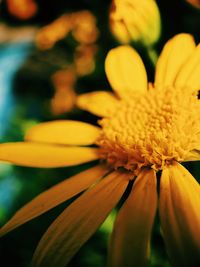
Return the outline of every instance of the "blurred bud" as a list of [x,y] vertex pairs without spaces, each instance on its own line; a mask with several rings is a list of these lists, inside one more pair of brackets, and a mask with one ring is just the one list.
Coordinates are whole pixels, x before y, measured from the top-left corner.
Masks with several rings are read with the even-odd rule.
[[186,2],[187,2],[194,6],[195,7],[200,9],[200,0],[186,0]]
[[62,39],[68,34],[72,27],[71,17],[67,15],[63,15],[48,25],[40,29],[36,37],[36,44],[38,47],[39,48],[43,50],[52,48],[56,42]]
[[86,10],[72,14],[73,25],[72,34],[74,38],[77,42],[85,44],[89,44],[94,43],[97,39],[99,35],[99,33],[98,29],[96,25],[96,19],[94,15],[90,12]]
[[74,61],[76,72],[78,76],[82,76],[90,74],[94,71],[95,67],[95,56],[98,50],[98,47],[95,45],[90,44],[92,45],[81,45],[77,46],[75,52],[74,57]]
[[36,37],[36,44],[39,48],[44,50],[46,49],[50,49],[54,46],[57,41],[61,40],[67,36],[70,32],[75,40],[79,43],[87,44],[91,44],[95,42],[99,36],[99,32],[96,23],[96,19],[94,15],[90,12],[86,10],[82,10],[84,11],[75,12],[63,15],[48,25],[40,29]]
[[157,42],[160,36],[161,26],[160,15],[158,7],[155,1],[156,0],[113,0],[111,5],[110,14],[110,27],[111,31],[118,41],[122,43],[127,43],[132,41],[135,42],[139,42],[147,46],[150,46]]
[[32,17],[37,13],[38,7],[34,0],[7,0],[7,7],[10,14],[18,18],[19,19],[24,20],[28,19]]
[[74,71],[75,70],[68,68],[70,69],[60,70],[53,74],[52,78],[53,86],[54,84],[55,93],[52,99],[51,100],[51,107],[53,114],[57,115],[62,114],[71,110],[73,107],[75,103],[76,98],[76,94],[74,90],[74,85],[76,81],[76,75]]

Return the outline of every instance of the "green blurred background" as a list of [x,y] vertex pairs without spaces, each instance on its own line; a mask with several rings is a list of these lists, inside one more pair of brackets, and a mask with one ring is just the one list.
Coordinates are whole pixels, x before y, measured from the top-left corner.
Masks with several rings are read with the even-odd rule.
[[[38,122],[59,119],[71,119],[80,120],[96,124],[98,118],[86,112],[80,110],[74,106],[75,95],[82,93],[99,90],[111,90],[104,72],[104,60],[109,49],[119,44],[112,35],[109,29],[108,17],[110,4],[109,0],[59,0],[55,1],[37,0],[37,13],[25,19],[8,9],[8,1],[1,1],[0,6],[0,142],[18,141],[23,140],[24,131]],[[87,168],[88,164],[76,167],[53,169],[43,169],[19,167],[0,163],[0,225],[4,224],[13,214],[19,208],[39,193],[68,177]],[[33,253],[39,240],[46,229],[56,217],[72,200],[70,200],[9,234],[0,240],[0,267],[28,267]],[[155,48],[158,54],[165,42],[176,33],[183,32],[191,33],[195,37],[196,42],[200,42],[200,10],[182,0],[157,0],[160,11],[162,22],[162,32],[160,40],[156,44]],[[89,20],[92,20],[94,33],[91,41],[83,40],[71,31],[58,41],[51,47],[47,49],[36,44],[38,32],[64,14],[75,14],[75,20],[85,10],[90,11]],[[104,267],[106,263],[107,244],[115,215],[114,210],[98,231],[83,247],[68,266]],[[159,231],[158,218],[155,223],[152,244],[151,262],[148,266],[157,267],[165,267],[169,265],[162,238]],[[154,67],[150,60],[144,47],[136,45],[145,63],[150,81],[153,81]],[[200,176],[199,163],[188,163],[187,167],[198,180]]]

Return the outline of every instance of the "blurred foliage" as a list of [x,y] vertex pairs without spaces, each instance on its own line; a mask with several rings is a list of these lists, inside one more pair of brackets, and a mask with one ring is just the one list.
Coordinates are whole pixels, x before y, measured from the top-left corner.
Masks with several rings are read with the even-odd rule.
[[[22,140],[25,131],[37,122],[58,119],[75,119],[93,123],[97,123],[97,117],[79,110],[74,106],[76,94],[99,90],[110,90],[104,71],[104,59],[109,49],[120,44],[112,35],[109,28],[109,13],[111,1],[105,0],[78,0],[74,1],[58,0],[19,0],[3,0],[0,5],[0,84],[2,88],[0,88],[0,112],[4,115],[0,117],[0,136],[1,142]],[[88,167],[88,163],[75,168],[43,169],[19,167],[1,164],[0,169],[0,224],[3,225],[17,209],[41,192],[62,180]],[[56,217],[71,200],[45,214],[14,231],[0,240],[0,248],[1,266],[28,267],[35,248],[44,231]],[[156,53],[160,53],[164,43],[173,35],[180,32],[187,32],[192,34],[198,43],[200,39],[200,10],[195,7],[200,1],[169,0],[156,0],[161,13],[162,27],[161,37],[155,46]],[[79,267],[100,267],[105,266],[107,249],[108,237],[111,231],[115,215],[114,210],[98,231],[82,248],[69,265]],[[154,233],[152,238],[151,259],[150,267],[169,267],[163,241],[159,230],[158,216],[154,226]],[[138,50],[146,65],[149,79],[153,81],[154,66],[145,48],[137,44],[132,43]],[[200,181],[199,163],[186,163],[187,167],[196,178]],[[25,3],[26,8],[20,10],[20,2]],[[11,52],[8,47],[13,49],[15,58]],[[84,28],[87,22],[90,26],[88,32],[88,26]],[[18,64],[16,58],[20,58]],[[17,49],[20,45],[21,49]]]

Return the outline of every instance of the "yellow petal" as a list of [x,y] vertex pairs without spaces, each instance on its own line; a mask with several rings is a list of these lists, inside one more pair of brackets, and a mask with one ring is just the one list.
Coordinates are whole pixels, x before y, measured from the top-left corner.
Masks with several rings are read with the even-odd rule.
[[89,145],[94,143],[98,137],[99,135],[100,128],[97,127],[87,123],[77,121],[63,120],[59,120],[61,121],[56,121],[41,123],[31,128],[26,135],[25,138],[27,141],[31,141],[47,143],[61,144],[76,145]]
[[120,210],[115,223],[113,232],[111,237],[109,265],[111,267],[120,267],[124,266],[128,267],[137,266],[139,267],[146,266],[147,260],[148,246],[150,239],[151,231],[157,206],[156,176],[153,170],[147,171],[142,171],[134,183],[133,188],[128,198]]
[[191,161],[200,161],[200,150],[195,149],[195,150],[190,151],[186,156],[184,160],[184,162]]
[[187,86],[193,90],[199,90],[200,88],[200,44],[199,44],[189,57],[187,61],[187,64],[184,64],[180,70],[175,81],[175,85],[180,86]]
[[57,266],[61,267],[65,267],[66,265],[74,255],[80,248],[90,237],[97,229],[120,199],[128,184],[129,174],[123,174],[119,172],[113,172],[90,190],[85,193],[75,201],[56,219],[43,236],[35,252],[33,260],[33,267],[53,267]]
[[32,200],[19,210],[16,213],[8,222],[7,224],[0,229],[0,236],[2,236],[25,223],[42,214],[63,202],[69,199],[75,195],[86,189],[98,179],[108,172],[108,169],[103,166],[96,166],[73,176],[54,186],[48,190],[42,193]]
[[134,49],[129,46],[120,46],[111,50],[110,50],[106,58],[105,65],[105,70],[109,81],[114,91],[122,98],[128,95],[133,92],[140,93],[145,93],[147,90],[147,77],[145,68],[143,63],[139,55]]
[[168,251],[170,257],[174,266],[192,267],[200,266],[200,191],[200,187],[192,175],[182,166],[178,164],[169,167],[163,171],[161,178],[160,201],[160,210],[161,224],[165,241]]
[[0,161],[4,161],[23,166],[48,168],[51,167],[60,167],[76,165],[95,160],[98,158],[98,149],[94,148],[82,147],[69,147],[52,145],[32,143],[26,142],[17,142],[15,143],[8,143],[0,144]]
[[173,85],[177,75],[180,69],[185,62],[187,65],[187,60],[188,58],[194,50],[195,48],[195,44],[192,36],[188,34],[178,34],[167,42],[163,49],[161,54],[158,60],[156,68],[155,83],[156,86],[166,86]]
[[110,111],[114,110],[117,106],[118,102],[117,98],[111,93],[104,91],[96,91],[98,92],[94,92],[80,95],[77,99],[77,103],[78,107],[82,109],[90,112],[98,116],[104,117],[108,117],[110,113]]

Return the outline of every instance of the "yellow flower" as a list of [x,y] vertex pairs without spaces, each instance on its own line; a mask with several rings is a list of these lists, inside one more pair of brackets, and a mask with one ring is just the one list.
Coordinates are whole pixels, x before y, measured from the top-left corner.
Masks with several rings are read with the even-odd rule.
[[[187,34],[179,34],[167,42],[158,60],[155,77],[155,83],[148,86],[146,72],[142,61],[137,52],[128,46],[121,46],[110,51],[107,56],[105,64],[106,73],[115,94],[106,91],[90,93],[80,96],[78,103],[81,107],[102,117],[99,123],[101,127],[97,127],[86,123],[75,121],[58,121],[43,123],[34,127],[27,133],[25,142],[0,144],[0,159],[24,166],[45,167],[57,167],[74,165],[100,159],[97,165],[66,180],[41,194],[18,211],[0,231],[3,235],[81,192],[86,191],[71,204],[52,224],[41,239],[33,258],[33,266],[64,267],[79,249],[97,229],[117,203],[125,191],[129,183],[133,183],[132,189],[117,216],[110,242],[108,264],[113,267],[145,266],[148,255],[148,251],[152,227],[157,207],[159,211],[162,232],[168,253],[173,266],[200,266],[200,187],[194,178],[180,163],[186,161],[200,160],[200,107],[197,93],[200,87],[200,46],[196,47],[192,37]],[[160,169],[161,177],[158,184],[156,174]],[[96,147],[88,146],[96,143]]]
[[127,43],[132,41],[136,42],[140,42],[146,46],[150,46],[157,42],[160,36],[161,25],[160,16],[159,10],[155,0],[113,0],[111,6],[110,15],[109,13],[110,27],[111,31],[118,41],[122,43]]

